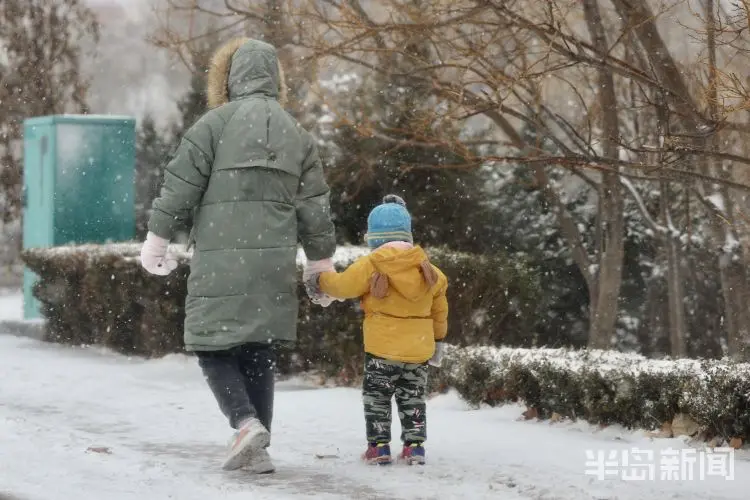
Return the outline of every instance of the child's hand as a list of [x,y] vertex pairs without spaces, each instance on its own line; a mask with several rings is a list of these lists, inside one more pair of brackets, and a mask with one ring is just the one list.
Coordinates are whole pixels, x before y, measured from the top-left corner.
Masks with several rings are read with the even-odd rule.
[[428,362],[429,365],[437,367],[441,366],[443,355],[443,342],[436,342],[435,352],[432,357]]
[[329,306],[334,302],[345,302],[345,299],[336,298],[326,294],[322,293],[320,296],[312,300],[312,302],[325,308]]
[[325,294],[321,294],[321,295],[315,298],[311,299],[311,301],[315,304],[320,306],[324,308],[326,308],[332,304],[336,299],[333,298]]
[[324,295],[320,289],[319,282],[320,273],[310,274],[306,276],[303,275],[304,284],[306,292],[309,298],[314,302],[319,299]]

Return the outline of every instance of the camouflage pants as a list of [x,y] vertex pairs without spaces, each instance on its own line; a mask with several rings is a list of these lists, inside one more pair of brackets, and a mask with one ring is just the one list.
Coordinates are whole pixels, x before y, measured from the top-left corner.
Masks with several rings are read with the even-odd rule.
[[428,372],[427,364],[413,364],[381,359],[366,353],[363,387],[363,397],[366,426],[367,441],[373,443],[387,443],[391,442],[392,398],[395,397],[402,428],[401,440],[405,443],[422,442],[426,441],[426,404],[425,400]]

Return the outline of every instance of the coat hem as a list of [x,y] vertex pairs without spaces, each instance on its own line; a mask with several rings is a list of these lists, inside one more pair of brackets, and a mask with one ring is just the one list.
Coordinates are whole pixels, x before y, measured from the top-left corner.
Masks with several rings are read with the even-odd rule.
[[432,355],[426,358],[420,357],[412,357],[396,356],[388,354],[378,352],[374,350],[366,350],[366,353],[370,354],[374,356],[382,358],[386,360],[395,362],[411,364],[423,364],[427,362],[431,359]]
[[220,345],[216,344],[209,345],[188,343],[185,344],[185,350],[188,352],[212,352],[229,350],[248,344],[267,344],[270,346],[274,346],[280,344],[291,344],[296,343],[296,339],[275,339],[270,342],[260,342],[251,340]]

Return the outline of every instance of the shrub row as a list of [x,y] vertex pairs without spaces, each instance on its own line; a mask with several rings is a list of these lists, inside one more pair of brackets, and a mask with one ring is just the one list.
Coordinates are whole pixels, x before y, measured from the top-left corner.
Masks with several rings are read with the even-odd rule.
[[548,418],[555,414],[573,419],[580,419],[596,424],[619,424],[628,428],[645,429],[662,428],[676,420],[693,422],[703,438],[721,437],[726,438],[750,438],[750,365],[723,360],[651,360],[638,355],[607,351],[552,349],[522,349],[487,347],[449,348],[441,371],[439,384],[454,387],[469,403],[493,405],[521,401],[542,418]]
[[[183,350],[182,329],[184,318],[184,303],[190,255],[177,245],[171,248],[179,263],[177,270],[168,277],[156,277],[148,274],[139,265],[140,244],[127,244],[69,246],[26,250],[22,257],[27,266],[40,277],[33,293],[40,300],[47,323],[46,340],[74,344],[99,344],[126,354],[158,356]],[[449,331],[450,341],[458,345],[481,344],[494,345],[512,338],[523,342],[536,321],[539,286],[536,275],[522,263],[503,256],[479,256],[432,249],[429,256],[446,274],[450,280],[449,299],[451,305]],[[350,376],[357,375],[362,362],[361,314],[357,302],[336,303],[325,309],[311,304],[307,299],[300,278],[298,343],[292,348],[281,350],[280,369],[286,373],[314,369],[324,370],[327,374],[339,374],[342,370]],[[343,269],[366,251],[358,247],[340,247],[334,259],[336,266]],[[300,275],[304,258],[301,252],[298,260]]]
[[[704,437],[750,437],[750,365],[721,360],[650,360],[637,355],[603,351],[491,347],[502,342],[524,342],[535,323],[538,283],[532,271],[503,257],[474,256],[431,249],[431,259],[445,271],[451,281],[448,298],[451,304],[449,347],[443,367],[433,371],[432,388],[438,390],[453,386],[469,403],[496,405],[521,400],[543,419],[555,414],[598,424],[620,424],[629,428],[657,428],[678,420],[696,423]],[[154,356],[183,351],[182,330],[189,255],[176,246],[172,249],[181,264],[169,278],[153,277],[142,270],[138,262],[139,244],[100,245],[28,250],[22,255],[25,262],[40,278],[34,290],[46,319],[45,340],[65,343],[102,345],[126,354]],[[310,304],[300,284],[299,341],[294,347],[280,351],[280,370],[283,374],[316,369],[354,381],[361,371],[362,356],[361,319],[357,303],[336,303],[325,309]],[[341,247],[334,260],[341,270],[365,251],[357,247]]]

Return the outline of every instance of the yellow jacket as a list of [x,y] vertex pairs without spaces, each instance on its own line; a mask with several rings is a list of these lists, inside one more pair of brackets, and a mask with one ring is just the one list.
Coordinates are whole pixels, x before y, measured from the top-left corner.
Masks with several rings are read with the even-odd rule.
[[[366,352],[386,359],[410,363],[423,363],[429,360],[434,354],[436,340],[442,340],[447,334],[448,303],[446,298],[447,278],[438,268],[429,263],[428,257],[419,246],[407,249],[385,246],[358,260],[342,273],[330,272],[322,273],[318,283],[322,291],[333,297],[343,299],[362,298],[362,306],[365,312],[364,327],[364,346]],[[388,281],[381,281],[382,291],[376,291],[376,278],[384,278]],[[386,295],[378,299],[379,294]]]

